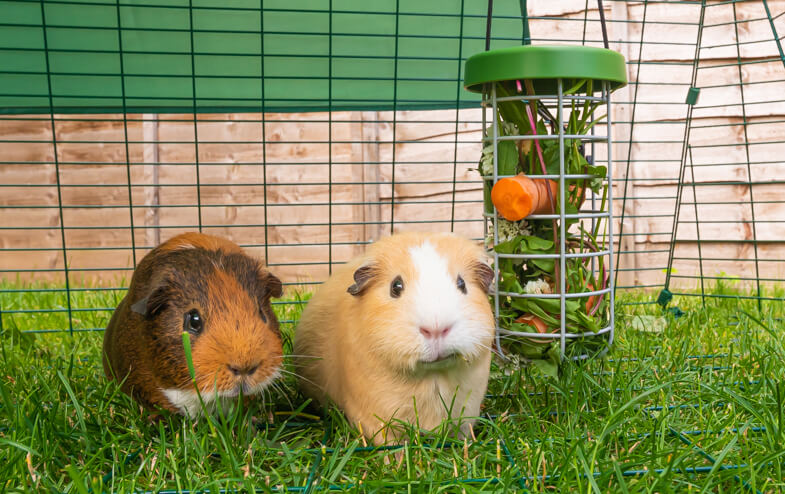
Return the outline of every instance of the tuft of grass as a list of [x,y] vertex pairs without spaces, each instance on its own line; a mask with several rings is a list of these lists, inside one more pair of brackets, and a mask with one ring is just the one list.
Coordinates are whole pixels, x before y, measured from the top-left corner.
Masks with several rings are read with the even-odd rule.
[[[726,286],[718,287],[719,298],[677,297],[674,301],[685,314],[679,318],[651,303],[651,293],[633,292],[619,296],[616,340],[608,356],[562,366],[557,379],[543,375],[535,367],[495,363],[483,412],[474,429],[476,440],[457,440],[449,424],[431,433],[411,429],[400,447],[371,448],[337,410],[308,410],[292,375],[286,374],[264,397],[224,414],[194,420],[169,414],[152,424],[136,404],[104,378],[100,361],[101,331],[69,332],[66,294],[53,285],[0,283],[0,306],[3,310],[0,343],[0,492],[47,491],[84,493],[142,491],[246,490],[307,492],[322,490],[472,492],[526,488],[532,492],[777,492],[785,490],[785,423],[785,388],[784,303],[732,298],[738,293]],[[74,330],[102,329],[124,292],[87,287],[70,295]],[[308,294],[299,294],[275,306],[282,324],[286,352],[291,354],[291,334]]]

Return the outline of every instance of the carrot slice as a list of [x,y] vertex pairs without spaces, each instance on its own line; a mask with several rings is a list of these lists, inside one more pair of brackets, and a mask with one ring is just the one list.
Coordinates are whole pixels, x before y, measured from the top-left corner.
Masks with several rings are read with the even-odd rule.
[[[517,318],[514,322],[527,325],[535,329],[537,333],[543,334],[556,332],[556,329],[549,329],[545,322],[538,317],[532,314],[526,314]],[[531,338],[526,338],[527,341],[533,344],[542,345],[546,345],[554,340],[549,339]]]
[[524,324],[534,327],[538,333],[544,334],[549,332],[546,323],[536,316],[532,314],[527,314],[519,317],[513,322],[517,323]]
[[500,179],[493,187],[491,194],[491,200],[500,214],[509,221],[518,221],[532,214],[548,214],[554,212],[548,194],[548,186],[555,201],[557,190],[557,182],[547,179],[533,179],[520,172],[517,176]]

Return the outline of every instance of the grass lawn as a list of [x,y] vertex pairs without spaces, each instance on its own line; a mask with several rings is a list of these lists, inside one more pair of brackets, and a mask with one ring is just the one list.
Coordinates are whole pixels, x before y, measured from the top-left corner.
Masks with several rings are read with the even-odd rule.
[[[653,294],[620,294],[616,342],[608,357],[563,366],[559,379],[547,377],[532,368],[494,365],[483,416],[475,427],[476,441],[453,441],[448,430],[420,434],[412,429],[407,445],[389,449],[370,449],[337,411],[298,413],[304,402],[289,374],[263,400],[224,416],[195,421],[172,415],[153,425],[132,401],[104,379],[100,361],[101,331],[24,333],[33,329],[54,330],[69,327],[64,294],[41,284],[36,292],[14,292],[20,284],[0,284],[2,367],[0,371],[0,492],[43,491],[93,493],[115,491],[251,490],[305,492],[324,490],[463,492],[527,489],[533,492],[785,492],[785,344],[785,303],[744,301],[733,297],[707,300],[704,307],[698,297],[677,297],[674,301],[685,313],[681,318],[666,314],[658,331],[642,331],[633,319],[635,314],[661,317],[661,308],[648,304],[622,305],[652,299]],[[123,291],[76,291],[72,300],[74,330],[103,328]],[[277,304],[282,321],[295,320],[301,306]],[[289,336],[293,328],[289,322],[282,327]],[[717,293],[733,293],[720,285]],[[61,312],[34,312],[56,308]]]

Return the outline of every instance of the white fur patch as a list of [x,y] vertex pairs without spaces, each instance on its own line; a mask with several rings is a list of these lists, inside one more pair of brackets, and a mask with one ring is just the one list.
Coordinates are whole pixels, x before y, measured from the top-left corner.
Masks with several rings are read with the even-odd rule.
[[[161,390],[171,404],[180,410],[185,415],[194,418],[201,414],[201,404],[198,396],[195,390],[184,390],[176,389],[163,389]],[[209,392],[202,392],[201,395],[206,407],[211,407],[215,398],[215,393],[211,391]]]
[[410,249],[410,253],[414,267],[418,277],[414,282],[415,300],[415,313],[417,321],[421,326],[429,328],[441,328],[453,325],[461,305],[459,295],[464,295],[456,288],[457,276],[450,273],[449,267],[446,259],[440,255],[430,243],[426,242],[421,245]]
[[[199,416],[203,411],[199,396],[195,390],[191,389],[184,390],[173,388],[171,389],[161,389],[168,401],[185,415],[195,418]],[[216,405],[220,402],[222,409],[227,410],[226,406],[239,396],[239,390],[221,391],[217,392],[210,388],[206,388],[200,391],[201,399],[209,413],[213,413],[216,409]],[[280,372],[278,369],[266,379],[256,385],[247,392],[244,393],[245,397],[261,393],[274,380],[280,376]]]
[[[487,330],[471,312],[468,295],[461,292],[457,286],[457,278],[459,274],[464,278],[468,291],[477,288],[469,286],[469,273],[460,271],[461,267],[450,268],[448,261],[429,242],[410,248],[409,252],[418,278],[411,281],[414,301],[413,313],[415,329],[422,342],[422,361],[436,360],[452,353],[458,353],[464,356],[473,357],[480,353],[482,341],[487,334]],[[419,333],[420,326],[432,330],[451,328],[445,337],[438,338],[427,338]]]

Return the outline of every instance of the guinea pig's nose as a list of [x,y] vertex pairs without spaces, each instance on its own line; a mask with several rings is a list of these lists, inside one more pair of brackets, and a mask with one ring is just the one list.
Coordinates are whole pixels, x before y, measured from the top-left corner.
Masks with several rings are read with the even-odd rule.
[[420,327],[420,332],[427,338],[437,338],[445,336],[451,329],[450,325],[442,328],[436,328]]
[[259,365],[258,364],[244,365],[237,365],[227,364],[228,369],[236,376],[247,375],[252,375],[257,369]]

